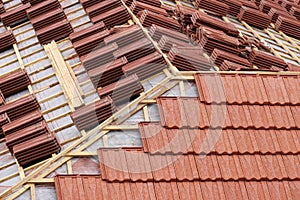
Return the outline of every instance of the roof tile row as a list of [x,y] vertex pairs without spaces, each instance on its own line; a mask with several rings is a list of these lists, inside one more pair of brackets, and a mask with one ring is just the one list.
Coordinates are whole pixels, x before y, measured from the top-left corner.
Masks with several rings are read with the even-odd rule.
[[123,183],[115,182],[110,183],[105,181],[99,175],[59,175],[54,178],[55,182],[56,192],[58,200],[69,199],[75,199],[77,198],[90,200],[101,199],[133,199],[156,200],[172,199],[176,200],[183,199],[197,200],[212,199],[236,199],[240,200],[245,199],[296,199],[300,195],[298,190],[300,183],[299,181],[264,181],[260,182],[254,181],[204,181],[194,181],[190,182],[186,181],[156,182],[127,182]]

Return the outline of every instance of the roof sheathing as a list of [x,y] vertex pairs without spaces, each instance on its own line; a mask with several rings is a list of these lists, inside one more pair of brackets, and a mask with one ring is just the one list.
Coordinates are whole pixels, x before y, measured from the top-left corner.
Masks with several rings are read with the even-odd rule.
[[[70,43],[67,38],[66,40],[58,42],[59,47],[65,60],[68,61],[73,62],[71,65],[75,72],[76,67],[80,66],[80,64],[77,59],[74,55],[73,56],[74,52]],[[184,96],[185,92],[183,84],[185,83],[181,82],[176,86],[180,89],[174,89],[176,90],[172,93],[179,96],[180,94]],[[109,130],[114,130],[127,129],[131,130],[132,129],[136,129],[136,127],[130,126],[129,126],[125,124],[124,127],[111,126],[106,129]],[[80,85],[83,87],[85,86],[89,88],[91,87],[85,85],[89,85],[89,80],[85,79],[85,75],[77,76],[78,79],[83,80]],[[291,41],[295,42],[296,41],[287,36],[285,38],[284,34],[281,38],[280,36],[277,32],[272,29],[270,31],[277,37],[281,39],[284,38]],[[92,89],[85,89],[85,93],[86,92],[91,94],[87,96],[91,96],[92,100],[88,99],[85,103],[91,102],[95,96],[92,96],[95,94]],[[138,115],[141,116],[134,119],[139,120],[141,121],[140,117],[144,115],[145,120],[146,119],[151,118],[147,113],[147,109],[142,109],[144,110],[142,111],[143,115]],[[109,138],[104,136],[103,139],[103,144],[104,146],[108,144],[109,146]],[[67,2],[65,7],[65,12],[69,8],[77,7],[75,6],[80,4],[73,1],[74,2],[74,6],[69,6],[68,7]],[[149,99],[144,102],[146,103],[155,105],[153,99]],[[87,152],[85,152],[81,154],[77,152],[75,152],[72,156],[77,155],[82,156]],[[295,50],[295,44],[293,48],[292,45],[285,45],[289,48]],[[87,153],[88,156],[95,155],[94,151],[91,153]],[[86,26],[84,25],[89,26],[89,22],[88,21],[86,25],[84,21],[83,23],[83,27]],[[180,75],[173,78],[176,80],[180,79]],[[42,59],[39,61],[43,62],[47,62],[46,59]],[[52,180],[44,179],[43,181],[47,182],[48,181],[52,182]],[[68,19],[71,21],[71,15],[67,15]],[[184,74],[190,75],[193,73],[185,72],[187,73],[181,73]],[[45,56],[36,54],[36,56],[42,57],[43,58]],[[256,32],[260,33],[259,29],[253,31]],[[26,41],[31,38],[25,38],[24,41]],[[167,75],[169,75],[169,71],[165,71]],[[193,78],[190,76],[185,77],[191,79]],[[133,115],[133,119],[134,117],[133,113],[129,113],[129,115]],[[61,91],[56,94],[63,94]],[[253,33],[251,29],[250,31],[251,35]],[[153,82],[155,83],[159,82],[154,80]],[[140,105],[144,105],[143,101]],[[79,11],[80,10],[80,6],[78,6]],[[249,28],[248,30],[246,26],[246,31],[247,29],[249,33]],[[63,1],[62,3],[63,3],[68,1]],[[35,83],[39,83],[39,79],[38,81]],[[148,83],[146,80],[145,84]],[[36,86],[38,91],[39,88]],[[55,167],[51,169],[52,171]],[[79,77],[83,77],[84,78],[79,78]],[[93,149],[90,149],[91,152]],[[279,43],[277,42],[275,41],[275,43]],[[291,44],[290,42],[287,44]],[[298,47],[296,46],[296,48],[300,48]],[[43,91],[41,91],[42,95]],[[96,98],[98,98],[97,96],[96,94]],[[145,108],[145,106],[141,106],[143,107]],[[68,158],[71,156],[67,156]],[[37,180],[36,178],[36,182],[38,182]],[[77,28],[80,29],[81,27]],[[75,10],[74,13],[76,13]],[[33,75],[30,76],[33,77]],[[170,88],[165,88],[168,89]],[[78,135],[79,137],[79,132]],[[82,141],[84,140],[79,140]]]

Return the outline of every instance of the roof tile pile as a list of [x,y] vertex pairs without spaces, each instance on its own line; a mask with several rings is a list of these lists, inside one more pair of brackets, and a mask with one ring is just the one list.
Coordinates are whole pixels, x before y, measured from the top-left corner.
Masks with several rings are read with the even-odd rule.
[[196,6],[200,8],[202,8],[215,14],[221,16],[226,16],[229,10],[229,6],[224,3],[214,0],[196,0],[195,3]]
[[178,39],[175,39],[175,38],[163,35],[159,41],[158,44],[159,48],[165,53],[168,53],[171,49],[173,45],[181,47],[189,46],[193,46],[190,43],[182,41]]
[[25,70],[20,69],[4,76],[0,77],[0,89],[3,95],[5,96],[9,96],[13,94],[21,91],[27,88],[27,86],[31,84],[31,82]]
[[288,66],[287,65],[284,60],[274,56],[266,53],[262,51],[260,51],[252,50],[248,59],[253,65],[255,65],[260,68],[270,68],[273,66],[274,66],[278,68],[287,69]]
[[293,19],[280,16],[277,20],[275,24],[275,29],[284,32],[286,34],[299,39],[300,37],[300,28],[299,30],[300,22],[298,21]]
[[139,19],[141,23],[144,27],[149,27],[153,24],[169,29],[177,31],[180,30],[180,25],[178,21],[174,19],[158,14],[147,10],[143,10],[140,15]]
[[279,16],[281,16],[287,18],[291,18],[296,19],[295,17],[285,11],[279,10],[272,8],[271,8],[268,14],[272,19],[271,21],[272,23],[276,23],[277,19],[278,21]]
[[226,60],[242,65],[249,67],[251,67],[251,64],[247,59],[239,57],[240,56],[217,49],[214,49],[214,50],[211,55],[211,60],[215,65],[220,66]]
[[0,2],[0,14],[5,13],[5,11],[6,11],[2,2]]
[[262,12],[267,14],[267,12],[268,14],[271,8],[276,8],[278,10],[286,11],[285,8],[284,8],[278,4],[277,3],[265,0],[262,0],[260,3],[259,8]]
[[84,39],[85,38],[91,36],[95,34],[100,33],[105,30],[107,30],[104,23],[102,22],[93,25],[89,27],[73,33],[71,33],[69,37],[73,44],[74,43]]
[[14,36],[12,31],[11,30],[7,30],[9,31],[6,31],[2,33],[0,33],[0,42],[1,40],[0,47],[0,52],[12,47],[16,42],[16,40]]
[[163,35],[174,38],[178,40],[184,41],[185,42],[190,42],[190,40],[188,36],[182,33],[178,32],[174,30],[169,30],[171,29],[166,28],[153,24],[149,29],[149,33],[150,35],[154,40],[158,42],[161,38]]
[[240,10],[243,5],[244,4],[240,1],[234,0],[221,0],[220,2],[224,3],[229,6],[228,14],[232,15],[233,16],[237,16],[240,11]]
[[36,35],[40,43],[43,44],[51,42],[53,40],[58,40],[68,36],[74,31],[68,20],[60,4],[54,1],[50,1],[46,2],[38,1],[32,8],[27,11],[28,15],[33,26],[36,32]]
[[71,119],[72,117],[74,123],[79,130],[83,130],[92,128],[98,125],[102,122],[109,118],[113,113],[115,110],[115,106],[111,98],[109,96],[90,104],[82,107],[71,113]]
[[10,120],[6,113],[2,114],[0,116],[0,138],[3,138],[5,136],[3,130],[3,128],[2,128],[5,124],[10,123]]
[[139,2],[141,1],[134,0],[131,5],[130,8],[135,15],[138,15],[139,12],[144,10],[148,10],[155,13],[163,15],[168,16],[168,14],[166,10],[159,7],[153,6],[147,3]]
[[229,36],[223,32],[218,30],[213,29],[211,28],[203,27],[197,29],[196,38],[198,43],[210,54],[212,53],[215,48],[229,52],[235,54],[239,54],[240,51],[238,47],[239,47],[239,42],[237,38]]
[[90,77],[95,88],[104,87],[115,82],[116,82],[121,79],[121,78],[124,74],[122,70],[122,67],[126,64],[128,63],[126,57],[121,57],[121,58],[108,63],[98,67],[89,71],[88,72],[89,77]]
[[59,1],[55,0],[47,0],[32,6],[32,7],[26,10],[27,16],[28,14],[29,19],[32,19],[38,16],[61,7]]
[[107,1],[107,0],[105,1],[101,1],[93,6],[87,7],[85,9],[90,18],[92,18],[102,14],[108,11],[121,6],[122,5],[121,1],[117,0],[113,0]]
[[291,8],[289,13],[294,16],[299,20],[300,20],[300,8],[297,7],[293,7]]
[[162,71],[163,69],[167,68],[167,65],[165,60],[162,56],[162,55],[156,52],[149,54],[134,61],[129,63],[122,67],[122,69],[125,75],[129,76],[135,74],[140,78],[138,79],[143,80],[153,75]]
[[28,4],[25,4],[1,14],[1,18],[2,22],[5,26],[11,26],[21,22],[28,19],[26,12],[27,9],[31,7],[30,3],[26,3]]
[[244,21],[251,25],[261,29],[266,29],[269,25],[271,21],[271,17],[267,14],[262,12],[261,11],[246,7],[243,6],[240,11],[240,12],[237,17],[239,20]]
[[178,68],[179,70],[186,71],[205,71],[210,70],[211,66],[212,67],[211,63],[208,58],[206,58],[203,54],[203,49],[200,47],[183,47],[173,46],[170,51],[168,55],[168,57],[172,64]]
[[115,104],[119,103],[128,102],[140,95],[140,93],[144,92],[144,89],[140,82],[138,77],[136,75],[133,75],[126,77],[116,82],[99,89],[98,90],[98,94],[101,99],[102,99],[108,96],[112,99]]
[[[146,0],[138,0],[138,1],[143,3],[148,4],[155,7],[161,7],[162,5],[161,1],[159,0],[154,0],[150,1]],[[134,0],[124,0],[124,1],[128,7],[129,6],[132,5],[132,4]]]

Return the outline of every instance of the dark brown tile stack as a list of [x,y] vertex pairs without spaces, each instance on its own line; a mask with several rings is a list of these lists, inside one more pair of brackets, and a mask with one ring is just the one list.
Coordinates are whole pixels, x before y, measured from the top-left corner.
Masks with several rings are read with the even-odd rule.
[[0,116],[0,138],[3,138],[5,136],[3,130],[3,128],[2,127],[6,124],[10,123],[10,120],[6,113],[2,114]]
[[268,14],[272,7],[273,8],[274,8],[278,10],[285,11],[286,13],[286,9],[281,6],[278,4],[270,1],[264,0],[263,0],[260,2],[259,9],[259,10],[263,12],[264,13]]
[[236,71],[251,70],[255,70],[252,68],[250,68],[246,66],[236,63],[228,61],[229,60],[224,60],[220,66],[219,67],[220,70],[223,71]]
[[59,2],[51,1],[46,2],[38,1],[31,9],[27,11],[28,15],[33,26],[36,32],[36,36],[41,44],[45,44],[50,42],[53,40],[58,40],[68,36],[74,31],[68,20]]
[[292,18],[287,18],[280,16],[276,22],[275,24],[275,28],[276,30],[284,32],[286,34],[299,39],[300,37],[300,28],[299,30],[300,23],[299,21],[291,19]]
[[278,68],[287,69],[288,67],[284,60],[283,60],[279,58],[264,52],[255,50],[252,50],[252,51],[249,56],[248,60],[254,65],[255,65],[260,68],[270,68],[273,66],[277,67]]
[[77,31],[71,34],[70,35],[69,37],[73,44],[74,43],[78,41],[82,40],[87,37],[91,36],[97,33],[101,33],[102,31],[106,30],[106,28],[104,22],[102,22],[93,25],[89,27],[79,31]]
[[246,59],[240,57],[234,54],[224,51],[218,49],[214,49],[214,50],[211,55],[211,61],[217,66],[221,66],[222,63],[226,60],[239,64],[249,67],[251,67],[252,66],[250,62]]
[[254,3],[256,2],[245,0],[239,0],[243,5],[243,6],[255,9],[258,9],[258,6]]
[[169,30],[171,29],[166,28],[156,25],[153,24],[149,29],[149,33],[152,38],[157,42],[160,40],[163,35],[165,35],[169,37],[172,37],[178,40],[180,40],[186,42],[190,42],[190,38],[186,35],[182,33],[178,32],[174,30]]
[[29,19],[33,19],[34,18],[45,13],[49,12],[49,11],[57,9],[61,7],[59,1],[55,0],[46,0],[48,1],[44,1],[41,3],[34,5],[30,8],[26,10],[27,16],[28,14]]
[[[146,0],[137,0],[140,2],[151,5],[155,7],[161,7],[162,5],[161,1],[159,0],[154,0],[150,1]],[[128,7],[129,6],[130,6],[134,0],[124,0],[124,1]]]
[[246,7],[243,6],[240,11],[240,12],[237,17],[240,21],[244,21],[249,24],[258,28],[262,29],[266,29],[269,25],[271,21],[271,17],[267,14],[266,13],[262,13],[261,11]]
[[0,107],[0,114],[7,113],[8,116],[11,121],[15,120],[25,115],[26,114],[31,112],[40,108],[39,104],[36,99],[34,95],[28,95],[26,96],[11,102],[7,103],[4,105]]
[[49,134],[44,134],[35,138],[13,146],[13,153],[18,162],[22,167],[26,167],[39,161],[49,158],[54,154],[59,152],[61,148],[57,141],[57,138],[51,133],[47,133]]
[[194,12],[196,12],[198,11],[194,8],[192,8],[185,6],[177,4],[176,7],[176,9],[174,11],[175,16],[178,18],[178,22],[180,23],[182,27],[181,27],[183,32],[188,34],[189,35],[196,31],[194,30],[193,30],[188,26],[191,24],[192,24],[191,18]]
[[16,42],[16,40],[14,36],[12,31],[11,30],[7,30],[9,31],[6,31],[2,33],[0,33],[0,42],[1,40],[0,47],[0,52],[12,47]]
[[143,32],[140,27],[137,26],[137,25],[133,25],[129,27],[116,33],[109,36],[104,39],[104,43],[107,45],[112,44],[110,43],[115,43],[120,47],[122,47],[130,44],[144,38],[144,36]]
[[178,21],[174,19],[158,14],[147,10],[143,10],[145,11],[142,11],[139,17],[140,22],[141,22],[144,27],[149,27],[153,24],[169,29],[177,31],[179,31],[181,26],[180,25]]
[[79,0],[83,7],[86,8],[90,7],[100,2],[98,1],[100,0]]
[[31,7],[30,3],[26,3],[28,4],[25,4],[13,9],[2,14],[1,15],[1,19],[2,23],[6,26],[11,26],[19,23],[28,19],[26,12],[27,9]]
[[181,47],[173,46],[170,51],[168,55],[168,57],[172,64],[180,70],[185,71],[206,71],[211,69],[212,65],[208,58],[206,58],[203,54],[203,49],[200,47]]
[[95,88],[104,87],[117,81],[121,79],[121,78],[124,74],[122,70],[122,67],[126,64],[128,63],[126,57],[122,57],[122,58],[115,60],[106,64],[93,69],[89,71],[88,70],[88,74]]
[[299,8],[293,6],[290,10],[290,12],[289,13],[294,16],[299,20],[300,20],[300,8]]
[[147,3],[139,2],[141,1],[134,0],[131,5],[130,8],[135,15],[137,15],[140,11],[147,10],[151,11],[152,12],[166,16],[168,16],[168,14],[166,10],[159,7],[154,6]]
[[179,40],[168,36],[163,35],[158,43],[159,48],[165,53],[169,53],[169,52],[171,49],[173,45],[180,46],[178,47],[193,46],[190,43]]
[[44,121],[43,115],[41,114],[40,110],[35,110],[35,111],[28,113],[22,116],[22,117],[12,121],[8,124],[2,126],[3,131],[5,135],[9,135],[21,130],[30,126],[32,126],[40,122]]
[[0,91],[0,106],[4,105],[5,103],[5,98],[1,90]]
[[125,75],[129,76],[132,75],[136,74],[140,80],[143,80],[157,73],[162,71],[163,69],[167,68],[167,66],[166,62],[163,57],[159,53],[155,52],[154,53],[147,55],[127,64],[128,65],[123,66],[122,69]]
[[219,19],[217,19],[206,14],[201,12],[196,12],[192,15],[192,19],[191,17],[194,26],[197,28],[200,26],[206,26],[210,27],[214,29],[220,30],[224,32],[229,35],[237,37],[239,35],[239,31],[238,30],[235,26],[230,23],[225,22]]
[[122,5],[121,1],[117,0],[108,0],[110,1],[104,0],[106,1],[101,1],[98,3],[92,6],[88,7],[85,9],[90,18],[92,18],[102,14],[110,10],[112,10],[116,8],[121,6]]
[[276,23],[277,20],[279,16],[286,17],[284,18],[288,18],[297,19],[294,16],[285,11],[274,9],[276,8],[271,8],[268,14],[272,19],[271,21],[272,23]]
[[98,89],[98,94],[101,99],[102,99],[108,96],[111,97],[112,101],[116,104],[129,102],[140,95],[140,93],[144,92],[144,89],[140,82],[139,78],[135,75],[131,75],[113,83],[102,88]]
[[228,14],[232,15],[233,16],[237,16],[240,10],[243,5],[243,3],[239,1],[235,0],[220,0],[220,2],[224,3],[229,6]]
[[239,54],[240,51],[238,47],[239,46],[239,42],[237,38],[226,35],[224,32],[206,27],[202,27],[197,29],[196,37],[197,41],[204,49],[208,54],[211,54],[215,48],[229,52],[235,54]]
[[[91,35],[73,43],[73,46],[77,53],[80,57],[85,55],[96,49],[101,48],[105,46],[104,41],[103,43],[104,38],[110,35],[110,33],[107,29],[99,33],[95,33]],[[86,29],[82,30],[85,31],[86,31]]]
[[75,111],[71,113],[71,118],[73,119],[74,123],[79,130],[88,129],[92,128],[96,126],[107,119],[112,115],[115,110],[115,106],[111,98],[107,97],[105,98],[97,101],[88,105],[82,107]]
[[292,7],[300,7],[298,5],[293,2],[291,2],[287,0],[283,0],[281,4],[281,6],[287,10],[289,12],[290,11]]
[[5,10],[4,6],[2,2],[0,2],[0,15],[3,13],[5,13]]
[[115,43],[113,43],[106,46],[93,51],[92,52],[88,54],[83,56],[80,58],[84,67],[87,71],[89,71],[100,66],[115,60],[113,53],[118,49],[118,45]]
[[45,0],[25,0],[25,1],[30,3],[31,5],[35,5],[43,2]]
[[[117,25],[121,25],[125,23],[129,20],[131,19],[131,18],[126,8],[122,5],[120,6],[118,6],[112,9],[109,9],[104,12],[100,14],[98,14],[93,17],[91,17],[91,21],[94,23],[98,23],[102,21],[104,22],[107,28],[111,28]],[[98,3],[100,4],[105,3],[111,4],[111,0],[107,0],[103,2]],[[118,1],[119,3],[121,2],[119,1]],[[96,6],[95,4],[94,6]],[[86,9],[87,11],[87,8]]]
[[215,14],[219,16],[226,16],[229,10],[229,6],[224,3],[214,0],[196,0],[195,3],[196,6],[200,8],[202,8]]
[[27,74],[24,70],[19,69],[7,75],[0,77],[0,89],[2,94],[7,97],[15,93],[16,93],[21,91],[28,88],[26,87],[31,84],[31,82]]
[[128,61],[128,62],[132,62],[150,54],[155,52],[156,51],[151,41],[146,38],[144,38],[137,41],[123,47],[121,47],[114,52],[113,53],[114,58],[117,59],[121,58],[121,57],[125,56]]

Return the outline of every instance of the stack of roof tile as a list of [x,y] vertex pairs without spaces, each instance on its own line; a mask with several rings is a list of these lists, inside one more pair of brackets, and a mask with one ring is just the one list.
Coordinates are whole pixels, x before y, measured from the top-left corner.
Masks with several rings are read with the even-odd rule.
[[152,53],[155,52],[155,49],[151,41],[146,38],[144,38],[123,47],[121,47],[114,52],[113,55],[115,59],[121,58],[121,57],[125,56],[128,61],[128,62],[132,62]]
[[6,124],[10,123],[10,120],[6,113],[2,114],[0,116],[0,138],[3,138],[5,136],[3,130],[3,128],[2,127]]
[[272,23],[276,23],[277,19],[278,21],[279,16],[281,16],[287,18],[291,18],[296,19],[296,18],[287,12],[286,11],[278,10],[274,8],[271,8],[268,14],[271,18],[272,19],[271,21]]
[[92,128],[109,118],[113,113],[115,110],[115,106],[111,98],[109,96],[88,105],[82,107],[75,111],[71,113],[71,119],[72,117],[74,123],[79,130],[87,129]]
[[[42,0],[25,0],[25,1],[30,3],[31,5],[35,5],[40,3],[44,1]],[[22,0],[22,1],[23,1],[24,0]]]
[[5,135],[9,135],[28,127],[43,121],[44,120],[43,116],[40,111],[41,110],[35,110],[35,111],[28,113],[17,119],[7,124],[3,125],[3,127],[2,128]]
[[187,46],[193,46],[190,43],[186,42],[170,37],[163,35],[158,43],[159,48],[165,53],[168,53],[171,49],[173,45],[184,47]]
[[289,13],[294,16],[299,20],[300,20],[300,8],[293,7],[291,8]]
[[140,95],[140,93],[144,92],[144,89],[140,82],[138,77],[136,75],[132,75],[113,83],[102,88],[98,89],[98,94],[101,99],[109,95],[115,104],[119,103],[128,102]]
[[49,1],[48,3],[42,2],[35,2],[39,4],[36,4],[32,9],[27,12],[30,17],[31,22],[36,32],[36,35],[40,43],[43,44],[51,42],[53,40],[58,40],[63,38],[67,36],[69,36],[69,34],[73,32],[72,26],[70,24],[64,12],[59,3],[57,5],[57,2],[53,1]]
[[74,43],[81,40],[85,39],[87,37],[91,36],[95,34],[100,33],[105,30],[106,30],[105,24],[102,22],[100,22],[82,30],[71,33],[69,37],[72,42],[73,43]]
[[10,26],[21,22],[28,19],[26,12],[27,9],[31,7],[30,3],[26,3],[28,4],[25,4],[1,14],[1,18],[2,22],[5,26]]
[[25,70],[19,69],[7,75],[0,77],[0,89],[2,93],[4,96],[8,96],[21,91],[27,88],[27,86],[31,84],[31,82]]
[[157,52],[153,52],[155,53],[152,53],[134,61],[122,67],[123,72],[128,76],[135,74],[139,77],[140,80],[143,80],[157,73],[162,71],[163,69],[167,68],[167,65],[162,55]]
[[152,38],[156,41],[158,42],[161,38],[164,35],[186,42],[190,42],[190,38],[186,35],[182,33],[180,33],[174,30],[170,30],[170,29],[159,26],[153,24],[149,29],[149,33]]
[[280,16],[276,22],[275,25],[275,29],[284,32],[286,34],[299,39],[300,37],[300,28],[299,30],[300,22],[298,21],[293,19]]
[[126,64],[128,63],[126,57],[121,57],[123,58],[118,59],[106,64],[96,68],[89,71],[88,74],[95,88],[104,87],[117,81],[121,79],[121,78],[124,74],[122,70],[122,67]]
[[213,63],[217,66],[221,66],[222,63],[226,60],[239,64],[249,67],[251,67],[252,66],[250,62],[246,59],[242,58],[237,55],[224,51],[218,49],[214,49],[214,51],[212,53],[210,58]]
[[178,68],[179,70],[186,71],[205,71],[210,70],[212,66],[211,63],[208,58],[206,58],[203,54],[203,49],[200,47],[181,47],[173,46],[170,51],[168,55],[168,57],[172,64]]
[[11,153],[12,153],[13,147],[14,146],[18,144],[22,143],[37,137],[43,135],[50,133],[50,131],[45,121],[41,121],[43,122],[40,122],[22,129],[12,133],[5,136],[6,144]]
[[145,11],[142,11],[139,17],[139,19],[141,23],[144,27],[149,27],[153,24],[169,29],[177,31],[180,30],[180,26],[181,27],[178,21],[174,19],[158,14],[147,10],[143,10]]
[[15,120],[22,116],[23,116],[28,113],[38,109],[40,108],[39,104],[36,99],[34,95],[28,95],[19,99],[8,103],[0,107],[0,114],[7,113],[8,116],[11,121]]
[[176,6],[176,10],[175,8],[174,13],[178,19],[179,22],[182,26],[182,31],[190,35],[193,31],[189,26],[191,24],[192,24],[191,18],[194,12],[196,12],[198,11],[194,8],[192,8],[185,6],[177,4]]
[[64,9],[58,8],[53,10],[52,10],[46,13],[42,14],[37,17],[32,18],[31,21],[32,24],[35,30],[38,30],[43,28],[52,24],[66,19],[66,16],[63,10]]
[[26,10],[27,14],[30,19],[32,19],[40,15],[47,13],[52,10],[54,10],[61,7],[59,1],[57,0],[46,0],[48,1],[44,1],[41,3],[37,4]]
[[[137,0],[143,3],[148,4],[155,7],[161,7],[162,5],[161,1],[159,0],[154,0],[150,1],[146,0]],[[128,7],[129,6],[130,6],[134,0],[124,0],[124,1]]]
[[228,61],[229,60],[224,60],[220,66],[219,67],[221,71],[236,71],[251,70],[255,70],[252,68],[250,68],[246,66],[236,63]]
[[243,5],[243,3],[239,1],[235,0],[220,0],[220,2],[224,3],[229,6],[228,14],[232,15],[233,16],[237,16],[240,11],[240,10]]
[[229,6],[224,3],[214,0],[196,0],[195,3],[196,6],[200,8],[202,8],[215,14],[221,16],[226,16],[229,10]]
[[255,9],[258,9],[258,6],[254,3],[256,2],[245,0],[239,0],[243,5],[243,6]]
[[79,0],[82,5],[85,9],[94,5],[100,2],[98,1],[100,0]]
[[[91,35],[73,43],[73,46],[77,53],[80,57],[85,55],[89,53],[94,50],[104,47],[104,41],[103,43],[104,38],[110,35],[110,32],[107,30],[105,30],[99,33],[95,33]],[[85,29],[84,31],[86,31]]]
[[134,42],[135,42],[143,38],[144,38],[144,36],[143,32],[140,27],[137,26],[137,25],[133,25],[129,27],[116,33],[109,36],[104,39],[104,43],[107,45],[112,44],[110,43],[115,43],[120,47],[122,47]]
[[280,5],[284,8],[289,12],[290,11],[292,7],[298,7],[298,5],[293,2],[291,2],[288,0],[283,0]]
[[6,31],[2,33],[0,33],[0,42],[1,40],[0,47],[0,52],[12,47],[16,42],[16,40],[14,36],[12,31],[11,30],[7,30],[9,31]]
[[265,0],[262,0],[260,3],[259,8],[262,12],[268,14],[271,8],[274,8],[278,10],[285,11],[286,11],[285,8],[284,8],[278,4],[277,3]]
[[239,35],[239,31],[238,30],[235,26],[230,23],[225,22],[216,18],[210,16],[204,13],[200,12],[195,12],[192,16],[191,20],[192,20],[194,26],[197,27],[202,26],[206,26],[219,30],[224,31],[226,34],[237,37]]
[[0,3],[0,14],[5,13],[5,9],[3,3]]
[[144,3],[136,0],[134,0],[131,5],[130,8],[135,15],[137,15],[139,12],[144,10],[148,10],[155,13],[163,15],[168,16],[168,13],[163,9],[159,7],[153,6],[148,3]]
[[118,49],[118,46],[115,42],[104,47],[98,49],[88,54],[83,56],[80,58],[84,67],[87,71],[91,70],[100,66],[108,63],[114,60],[115,59],[113,53],[114,52]]
[[49,158],[55,153],[59,153],[59,152],[61,148],[57,141],[56,137],[52,133],[48,133],[37,137],[19,144],[13,146],[13,153],[19,164],[23,167],[29,166],[32,164],[44,159]]
[[266,29],[269,25],[271,21],[271,17],[267,14],[266,13],[262,13],[261,11],[246,7],[243,6],[240,11],[240,12],[237,17],[239,20],[247,22],[249,24],[261,29]]
[[87,13],[90,17],[91,18],[95,17],[104,13],[108,11],[121,6],[122,5],[121,1],[117,0],[103,0],[105,1],[101,1],[98,3],[85,9]]
[[238,50],[239,42],[237,38],[226,35],[224,32],[217,30],[205,27],[203,27],[197,29],[197,33],[196,38],[198,43],[210,54],[212,53],[215,48],[229,52],[235,54],[239,54],[239,48]]
[[4,105],[5,103],[5,98],[2,92],[1,91],[0,89],[0,106]]
[[[130,16],[127,10],[124,6],[119,6],[115,8],[107,11],[103,13],[91,18],[91,21],[94,23],[98,23],[102,21],[104,22],[107,27],[107,28],[111,28],[116,25],[120,25],[126,23],[129,19],[130,21]],[[110,0],[107,0],[105,1],[110,2]]]
[[248,60],[254,65],[255,65],[260,68],[272,68],[272,66],[283,69],[287,69],[288,67],[284,60],[280,58],[274,56],[264,52],[255,50],[252,50],[252,51],[249,56]]

